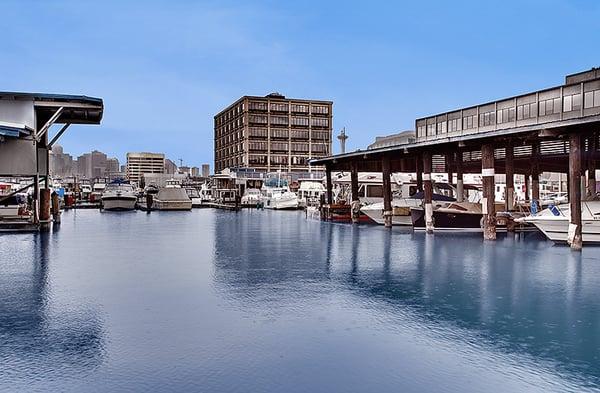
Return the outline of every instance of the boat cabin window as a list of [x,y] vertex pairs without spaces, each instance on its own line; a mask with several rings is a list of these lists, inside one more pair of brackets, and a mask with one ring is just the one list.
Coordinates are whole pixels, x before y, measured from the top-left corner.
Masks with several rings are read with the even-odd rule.
[[381,185],[368,185],[366,188],[366,193],[367,193],[366,197],[383,197],[383,186]]

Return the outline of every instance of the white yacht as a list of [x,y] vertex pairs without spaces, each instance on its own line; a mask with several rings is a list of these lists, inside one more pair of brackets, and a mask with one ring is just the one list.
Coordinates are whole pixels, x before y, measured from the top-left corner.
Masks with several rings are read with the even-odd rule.
[[199,191],[199,196],[201,200],[202,203],[210,202],[214,202],[214,199],[212,194],[212,190],[208,183],[203,183]]
[[321,195],[325,194],[326,190],[324,186],[322,181],[318,180],[300,180],[300,186],[298,190],[298,197],[299,205],[303,207],[312,206],[317,206],[320,201]]
[[[514,220],[520,222],[530,223],[536,226],[550,240],[554,242],[567,242],[570,226],[570,205],[553,205],[536,214]],[[585,243],[600,243],[600,201],[584,201],[582,204],[582,241]]]
[[[422,200],[409,198],[394,198],[391,203],[393,215],[392,216],[392,225],[401,225],[410,226],[412,225],[410,209],[412,207],[420,207],[422,203]],[[383,213],[384,209],[384,202],[378,202],[362,206],[360,210],[372,220],[378,224],[383,225],[385,222]]]
[[137,202],[137,195],[132,185],[128,183],[116,181],[106,185],[101,196],[102,209],[107,210],[134,210]]
[[155,196],[153,202],[153,209],[158,210],[192,210],[192,201],[184,189],[174,186],[170,188],[168,184],[165,188],[160,188],[158,193]]
[[199,193],[197,189],[193,187],[185,187],[185,190],[192,203],[192,208],[201,207],[202,205],[202,200]]
[[253,188],[247,188],[243,196],[241,198],[241,204],[247,206],[255,206],[261,202],[262,202],[262,195],[259,189]]
[[277,178],[269,178],[265,180],[262,189],[263,197],[264,195],[265,208],[280,210],[288,209],[289,210],[298,209],[299,205],[297,195],[289,190],[287,182],[285,179],[281,179],[279,174]]

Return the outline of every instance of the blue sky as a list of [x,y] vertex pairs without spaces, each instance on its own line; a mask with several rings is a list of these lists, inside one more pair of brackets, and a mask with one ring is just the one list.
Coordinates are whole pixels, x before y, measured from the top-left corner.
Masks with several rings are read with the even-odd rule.
[[348,144],[350,150],[367,146],[376,136],[414,128],[414,118],[563,83],[564,75],[600,65],[600,1],[491,1],[479,1],[368,2],[338,1],[263,1],[257,2],[127,1],[3,1],[0,5],[3,20],[0,69],[0,90],[82,94],[104,98],[105,116],[100,127],[74,127],[60,140],[66,151],[76,155],[96,148],[123,160],[127,151],[157,151],[190,166],[213,162],[213,115],[242,95],[264,95],[275,90],[289,97],[334,100],[334,133],[345,126],[350,137]]

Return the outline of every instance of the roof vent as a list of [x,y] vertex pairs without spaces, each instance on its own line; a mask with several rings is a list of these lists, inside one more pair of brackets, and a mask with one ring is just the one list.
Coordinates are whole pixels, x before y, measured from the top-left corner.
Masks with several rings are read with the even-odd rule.
[[267,95],[266,94],[266,98],[271,98],[286,99],[284,98],[286,97],[278,92],[273,92]]

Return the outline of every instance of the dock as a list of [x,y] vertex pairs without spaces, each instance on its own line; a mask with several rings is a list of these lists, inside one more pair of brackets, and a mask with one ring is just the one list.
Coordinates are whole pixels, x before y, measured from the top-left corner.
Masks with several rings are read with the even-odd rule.
[[[571,215],[568,242],[573,250],[582,250],[582,195],[596,195],[595,173],[600,155],[600,68],[566,76],[565,84],[512,97],[421,118],[415,120],[416,142],[348,153],[312,160],[311,165],[326,166],[326,204],[332,204],[332,171],[350,171],[353,203],[358,203],[358,172],[381,172],[383,176],[383,189],[385,226],[391,227],[392,205],[390,174],[398,172],[417,173],[417,189],[424,193],[426,232],[434,233],[432,194],[432,172],[447,172],[450,183],[456,177],[457,200],[461,202],[464,195],[463,173],[481,173],[483,180],[483,236],[485,240],[496,240],[495,174],[506,174],[505,211],[514,211],[514,175],[525,175],[528,190],[532,190],[532,199],[539,201],[539,176],[542,171],[568,173],[568,191]],[[353,221],[358,222],[358,209],[354,209]]]

